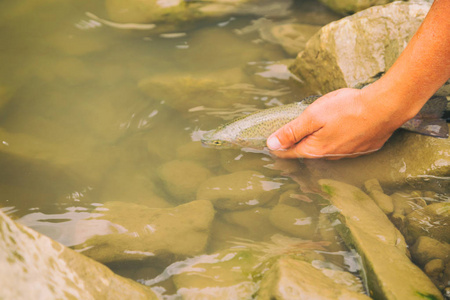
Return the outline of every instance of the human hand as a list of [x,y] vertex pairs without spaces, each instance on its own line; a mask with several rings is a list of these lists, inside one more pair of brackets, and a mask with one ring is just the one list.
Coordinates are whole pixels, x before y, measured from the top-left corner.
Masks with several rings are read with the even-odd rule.
[[268,138],[267,144],[272,153],[281,158],[295,158],[299,157],[310,158],[316,158],[339,159],[345,157],[354,157],[373,152],[381,148],[392,134],[394,130],[401,126],[405,120],[397,117],[399,110],[384,99],[379,99],[377,94],[372,91],[344,88],[327,94],[314,102],[297,118],[279,129]]

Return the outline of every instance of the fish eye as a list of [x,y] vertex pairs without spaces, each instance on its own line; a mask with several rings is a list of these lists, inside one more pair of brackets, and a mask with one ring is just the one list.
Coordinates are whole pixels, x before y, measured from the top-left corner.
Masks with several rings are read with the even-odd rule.
[[213,143],[214,145],[218,146],[222,144],[222,142],[218,140],[214,140]]

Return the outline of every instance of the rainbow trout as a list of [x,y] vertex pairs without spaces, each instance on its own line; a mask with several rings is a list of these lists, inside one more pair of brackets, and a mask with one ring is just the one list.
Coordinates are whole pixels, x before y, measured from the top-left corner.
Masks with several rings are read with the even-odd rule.
[[[310,104],[321,96],[310,96],[298,102],[262,110],[253,113],[236,119],[213,130],[206,132],[202,138],[202,144],[207,147],[222,149],[241,148],[264,149],[266,146],[266,140],[271,134],[284,125],[298,117]],[[448,127],[445,120],[441,119],[446,108],[447,102],[446,97],[432,97],[424,106],[417,116],[405,123],[401,128],[420,133],[426,135],[445,138],[448,137]]]

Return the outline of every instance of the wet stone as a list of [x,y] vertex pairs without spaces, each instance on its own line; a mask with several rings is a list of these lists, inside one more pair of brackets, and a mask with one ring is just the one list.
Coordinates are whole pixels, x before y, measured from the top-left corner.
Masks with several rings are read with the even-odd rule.
[[189,266],[190,271],[177,272],[173,279],[178,290],[178,294],[184,299],[230,299],[243,300],[251,298],[251,296],[257,289],[257,284],[251,280],[251,273],[257,259],[249,249],[230,249],[209,255],[204,255],[190,259],[184,263]]
[[366,181],[364,184],[365,188],[369,195],[377,204],[382,210],[385,214],[390,214],[394,211],[394,207],[392,199],[388,195],[384,194],[383,190],[380,184],[377,179],[373,179]]
[[328,216],[333,220],[338,220],[339,224],[335,227],[349,247],[355,248],[363,260],[366,272],[367,282],[371,296],[377,299],[423,299],[421,295],[428,295],[434,299],[442,299],[441,293],[426,275],[414,264],[410,260],[404,238],[369,196],[356,187],[341,182],[323,179],[318,182],[322,186],[322,190],[330,196],[330,203],[337,209]]
[[2,107],[6,105],[10,100],[14,94],[14,92],[12,88],[8,86],[6,86],[0,85],[0,109],[1,111]]
[[124,23],[158,23],[177,24],[190,22],[210,18],[217,18],[224,17],[231,14],[252,14],[283,15],[287,13],[292,1],[290,0],[281,0],[275,5],[269,1],[262,1],[244,0],[219,2],[213,1],[206,1],[192,2],[187,5],[182,1],[172,1],[150,0],[146,1],[138,0],[133,0],[125,2],[118,0],[106,0],[105,4],[109,17],[114,21]]
[[260,207],[240,211],[236,211],[228,212],[222,214],[223,219],[229,223],[240,226],[248,232],[251,237],[260,239],[264,239],[264,237],[271,236],[277,232],[276,228],[272,226],[269,220],[270,210],[271,209]]
[[212,175],[210,171],[199,164],[195,162],[186,160],[173,160],[162,165],[158,170],[158,174],[164,185],[166,191],[176,199],[179,203],[183,203],[191,201],[195,199],[196,194],[198,187]]
[[422,208],[426,206],[426,202],[425,204],[422,199],[415,197],[410,194],[399,192],[397,192],[393,194],[392,193],[391,197],[394,207],[394,214],[401,215],[407,215],[417,209],[418,209]]
[[215,149],[206,148],[202,146],[200,142],[190,142],[179,146],[176,150],[176,156],[178,160],[188,160],[197,162],[203,165],[207,165],[209,169],[213,168],[218,166],[219,160],[220,152]]
[[372,6],[385,4],[395,1],[393,0],[318,0],[336,12],[344,15],[348,14],[352,14],[359,11],[366,9]]
[[278,204],[271,210],[270,214],[269,219],[273,226],[279,229],[296,237],[299,237],[305,239],[311,239],[315,236],[316,232],[317,222],[317,215],[309,215],[299,208],[283,204]]
[[[304,51],[300,53],[295,62],[290,68],[293,73],[298,76],[322,94],[344,87],[360,88],[378,79],[392,65],[422,22],[430,7],[429,3],[405,2],[398,1],[384,6],[376,6],[324,26],[319,32],[310,39]],[[325,2],[345,3],[345,1],[336,0],[324,1]],[[389,1],[380,0],[385,3]]]
[[427,236],[446,243],[450,243],[450,203],[446,202],[441,203],[435,203],[414,211],[406,216],[406,237],[409,243],[412,243],[421,236]]
[[434,259],[440,259],[446,262],[450,262],[450,246],[448,243],[442,242],[427,236],[420,236],[411,248],[411,254],[414,261],[419,265],[423,267],[430,261]]
[[119,276],[115,274],[105,266],[74,251],[26,227],[19,225],[13,221],[0,210],[0,281],[2,285],[0,292],[0,298],[22,300],[33,299],[122,299],[130,297],[134,299],[158,299],[156,295],[148,288],[133,281]]
[[[280,258],[264,276],[261,283],[261,287],[258,293],[258,299],[264,300],[277,299],[283,300],[294,299],[369,299],[371,298],[363,294],[361,285],[353,275],[340,271],[332,277],[326,276],[333,270],[323,270],[316,268],[308,262],[287,258]],[[340,278],[340,281],[335,281],[333,277]],[[347,277],[353,277],[349,281]],[[351,289],[356,287],[357,291]]]
[[[407,183],[413,187],[418,188],[441,192],[447,191],[450,186],[448,180],[445,179],[450,172],[450,139],[445,139],[435,138],[405,131],[399,131],[394,134],[380,150],[372,154],[362,156],[350,159],[344,159],[336,161],[314,160],[306,160],[304,161],[311,173],[316,177],[324,177],[353,183],[362,187],[365,181],[376,178],[384,188],[400,186]],[[422,180],[428,176],[437,180]]]
[[216,208],[227,210],[242,210],[249,209],[253,207],[263,205],[272,199],[282,184],[271,180],[258,172],[247,170],[209,178],[200,185],[197,192],[197,199],[210,200]]
[[[210,228],[215,213],[210,201],[198,200],[172,208],[151,208],[141,205],[117,202],[109,202],[95,210],[99,215],[90,219],[84,220],[84,224],[80,222],[79,227],[91,228],[90,233],[92,237],[76,247],[82,253],[98,261],[106,263],[114,262],[140,260],[158,258],[166,258],[174,255],[179,256],[192,256],[203,252],[208,240]],[[105,225],[102,232],[94,232],[101,229],[100,223]]]

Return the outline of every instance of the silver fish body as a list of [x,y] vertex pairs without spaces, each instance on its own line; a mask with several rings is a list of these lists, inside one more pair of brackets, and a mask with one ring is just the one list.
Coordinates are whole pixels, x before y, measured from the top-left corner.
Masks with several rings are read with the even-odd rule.
[[231,122],[220,126],[216,129],[208,132],[202,137],[202,144],[208,147],[224,149],[237,148],[242,148],[263,149],[266,145],[266,140],[271,134],[284,125],[298,117],[308,106],[311,103],[320,96],[312,96],[301,101],[258,111],[234,120]]
[[[241,117],[219,127],[206,133],[201,140],[203,145],[207,147],[222,149],[241,148],[264,149],[266,146],[266,140],[275,131],[296,118],[313,102],[321,96],[310,96],[299,102],[266,109]],[[416,117],[405,123],[401,128],[426,135],[444,138],[448,137],[448,127],[445,120],[440,119],[446,109],[447,101],[445,97],[432,97],[425,105]]]

